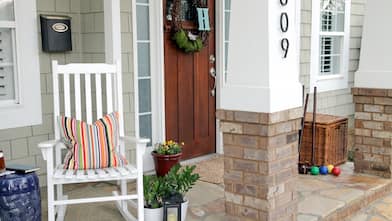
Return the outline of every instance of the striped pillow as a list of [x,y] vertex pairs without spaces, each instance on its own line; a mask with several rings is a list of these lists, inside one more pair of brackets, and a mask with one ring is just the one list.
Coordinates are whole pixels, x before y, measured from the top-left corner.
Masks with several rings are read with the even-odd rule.
[[64,169],[75,169],[73,170],[92,169],[121,166],[127,163],[125,157],[119,157],[116,152],[116,148],[119,140],[119,116],[118,112],[113,112],[96,121],[96,122],[90,125],[83,121],[79,121],[74,118],[62,116],[60,118],[60,132],[64,143],[65,143],[69,150],[64,159]]

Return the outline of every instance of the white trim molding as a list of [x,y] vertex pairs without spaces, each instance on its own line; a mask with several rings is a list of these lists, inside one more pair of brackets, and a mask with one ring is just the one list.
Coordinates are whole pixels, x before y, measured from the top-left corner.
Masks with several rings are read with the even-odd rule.
[[[350,25],[351,9],[351,0],[343,0],[345,4],[344,19],[344,30],[341,32],[329,32],[321,31],[320,24],[321,13],[320,4],[322,0],[312,0],[312,25],[311,48],[311,56],[310,79],[310,86],[309,88],[311,93],[313,87],[317,86],[319,92],[343,89],[348,87],[349,56]],[[343,38],[341,44],[340,68],[339,72],[331,75],[320,75],[320,52],[320,36],[340,36]]]
[[156,1],[150,0],[150,43],[151,47],[150,51],[151,71],[151,89],[152,115],[152,123],[153,129],[152,133],[153,139],[153,143],[161,142],[165,140],[165,91],[164,84],[165,86],[164,75],[164,35],[163,26],[163,1]]
[[136,4],[136,0],[132,0],[131,5],[132,3],[132,17],[131,21],[132,21],[131,25],[132,35],[132,44],[133,54],[132,58],[133,70],[133,82],[134,94],[133,99],[134,107],[134,111],[135,133],[135,137],[140,137],[139,126],[139,114],[138,83],[138,60],[137,33],[137,15],[136,13],[137,9]]

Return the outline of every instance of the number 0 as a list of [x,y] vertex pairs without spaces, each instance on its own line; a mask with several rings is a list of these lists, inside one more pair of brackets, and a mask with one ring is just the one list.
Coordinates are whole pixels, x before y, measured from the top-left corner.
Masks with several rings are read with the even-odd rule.
[[284,13],[281,13],[280,19],[280,23],[281,31],[285,33],[286,32],[287,32],[289,27],[289,23],[288,14],[286,12],[282,12]]

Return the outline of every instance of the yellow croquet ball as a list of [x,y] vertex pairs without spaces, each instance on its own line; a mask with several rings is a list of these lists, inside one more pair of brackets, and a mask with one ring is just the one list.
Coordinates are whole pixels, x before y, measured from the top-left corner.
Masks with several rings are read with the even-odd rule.
[[327,166],[328,170],[328,173],[331,173],[333,168],[334,168],[334,166],[330,164],[330,165]]

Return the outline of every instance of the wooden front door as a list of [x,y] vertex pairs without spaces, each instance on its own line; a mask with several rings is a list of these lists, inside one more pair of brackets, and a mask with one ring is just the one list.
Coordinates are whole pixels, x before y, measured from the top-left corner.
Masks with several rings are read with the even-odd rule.
[[[170,19],[173,0],[163,0],[164,11],[163,12],[165,22],[164,27],[165,32],[164,37],[165,49],[164,47],[165,65],[165,103],[166,139],[170,139],[185,143],[183,154],[183,159],[187,159],[215,152],[216,141],[215,114],[215,99],[214,91],[215,78],[210,74],[211,68],[215,69],[215,35],[214,31],[215,27],[215,0],[205,0],[208,5],[211,30],[209,34],[207,42],[204,47],[200,52],[190,53],[186,53],[178,47],[172,39],[173,31],[173,25]],[[182,28],[188,31],[197,31],[198,26],[196,20],[196,14],[192,7],[187,7],[192,4],[193,0],[181,0],[183,21],[181,22]]]

